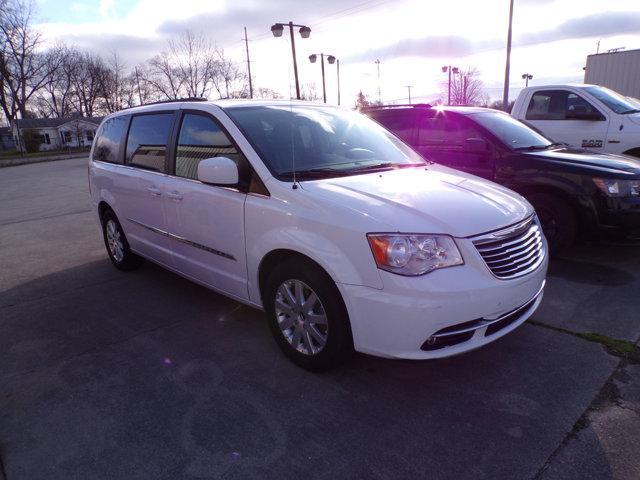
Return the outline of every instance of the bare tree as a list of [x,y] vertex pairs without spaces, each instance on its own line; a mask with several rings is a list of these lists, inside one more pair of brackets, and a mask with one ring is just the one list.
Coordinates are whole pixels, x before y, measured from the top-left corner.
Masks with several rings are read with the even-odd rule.
[[102,109],[107,113],[115,112],[126,106],[125,100],[128,95],[126,88],[127,84],[125,66],[118,53],[114,51],[108,62],[100,62],[101,64],[96,65],[96,72],[98,79],[99,91],[99,95],[102,101]]
[[214,75],[217,52],[210,40],[204,34],[196,34],[187,30],[176,39],[169,41],[169,51],[174,70],[187,97],[208,97],[211,87],[210,81]]
[[12,120],[19,115],[25,116],[27,112],[27,104],[36,92],[51,81],[52,76],[59,66],[59,62],[54,62],[39,50],[41,43],[41,35],[33,29],[32,22],[35,11],[35,4],[33,0],[3,0],[0,12],[0,103],[6,117]]
[[47,61],[55,64],[59,64],[59,68],[52,70],[50,79],[36,95],[36,101],[39,113],[45,117],[56,117],[60,118],[69,116],[72,111],[76,110],[76,91],[74,85],[73,79],[76,74],[76,70],[81,67],[78,60],[81,55],[77,50],[71,49],[63,45],[57,45],[46,52]]
[[179,69],[173,64],[171,56],[168,52],[163,52],[151,58],[147,63],[146,68],[141,69],[139,73],[142,77],[143,81],[148,87],[154,96],[159,98],[174,99],[180,98],[183,84]]
[[[487,103],[488,97],[484,90],[484,83],[479,79],[480,73],[475,67],[469,67],[466,71],[460,70],[458,74],[451,75],[451,105],[479,105]],[[448,81],[442,82],[443,94],[446,98],[448,94]]]
[[259,99],[279,99],[283,98],[281,94],[275,90],[267,87],[261,87],[254,90],[254,98]]
[[248,98],[249,94],[248,89],[248,78],[243,68],[240,68],[238,64],[225,56],[224,49],[216,48],[211,80],[220,98]]
[[317,90],[315,82],[310,82],[301,86],[301,94],[300,96],[302,100],[312,101],[316,101],[320,99],[320,96]]

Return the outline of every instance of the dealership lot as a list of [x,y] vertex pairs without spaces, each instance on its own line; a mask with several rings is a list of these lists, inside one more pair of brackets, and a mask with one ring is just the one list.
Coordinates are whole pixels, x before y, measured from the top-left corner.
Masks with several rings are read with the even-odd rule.
[[640,368],[637,347],[640,333],[640,246],[603,244],[580,245],[571,256],[552,261],[545,300],[533,320],[508,336],[480,350],[449,359],[426,362],[390,361],[357,354],[347,366],[322,375],[310,374],[287,362],[275,345],[260,312],[247,308],[148,263],[142,269],[125,275],[111,267],[88,200],[86,160],[76,159],[0,169],[0,456],[6,479],[51,478],[544,478],[635,478],[640,476]]

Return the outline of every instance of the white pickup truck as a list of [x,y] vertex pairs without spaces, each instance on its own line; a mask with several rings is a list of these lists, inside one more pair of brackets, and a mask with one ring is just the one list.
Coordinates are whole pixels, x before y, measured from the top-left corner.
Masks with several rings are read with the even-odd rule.
[[610,153],[620,153],[640,157],[640,103],[636,100],[621,95],[607,88],[595,85],[581,84],[566,84],[560,85],[536,86],[523,89],[516,100],[511,112],[512,116],[534,128],[553,140],[577,147]]

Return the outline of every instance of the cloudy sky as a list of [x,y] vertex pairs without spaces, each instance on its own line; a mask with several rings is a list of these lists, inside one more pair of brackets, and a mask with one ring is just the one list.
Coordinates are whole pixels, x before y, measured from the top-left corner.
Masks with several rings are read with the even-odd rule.
[[[301,84],[314,83],[321,93],[320,65],[307,62],[308,54],[324,52],[341,58],[342,103],[352,103],[359,89],[375,99],[378,86],[375,60],[379,58],[382,96],[384,101],[406,101],[408,85],[412,85],[412,97],[429,101],[441,96],[442,66],[474,67],[479,70],[487,93],[491,98],[502,98],[509,0],[261,0],[37,0],[39,26],[48,42],[60,40],[105,54],[117,51],[131,67],[163,49],[168,39],[187,29],[205,33],[237,61],[244,61],[243,26],[248,29],[254,86],[274,88],[285,95],[294,90],[289,37],[274,38],[269,31],[273,23],[291,21],[310,26],[312,31],[310,39],[296,38]],[[511,80],[511,98],[515,97],[523,83],[521,74],[527,72],[535,75],[531,84],[581,81],[587,54],[595,53],[599,40],[601,52],[615,47],[640,48],[640,0],[515,0]],[[327,85],[329,101],[336,101],[336,65],[327,66]]]

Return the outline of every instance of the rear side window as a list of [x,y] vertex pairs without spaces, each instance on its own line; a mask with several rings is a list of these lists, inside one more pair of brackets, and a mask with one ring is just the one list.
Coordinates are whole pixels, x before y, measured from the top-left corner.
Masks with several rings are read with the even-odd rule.
[[161,172],[165,172],[167,144],[171,130],[174,116],[174,113],[162,113],[158,114],[149,114],[134,116],[131,121],[127,142],[126,152],[127,164],[145,169]]
[[244,171],[245,159],[221,128],[212,118],[204,115],[188,113],[184,115],[178,139],[175,164],[175,174],[180,177],[192,179],[197,179],[197,170],[199,162],[205,159],[219,156],[223,156],[234,160],[238,166],[239,171]]
[[[128,122],[128,116],[119,116],[110,119],[104,122],[97,137],[93,155],[93,160],[111,163],[123,164],[123,159],[119,157],[119,152],[120,144],[124,136]],[[71,132],[63,132],[65,135],[63,138],[65,142],[71,141]],[[66,135],[67,133],[69,138],[68,141]]]
[[404,141],[410,144],[414,142],[413,134],[415,126],[415,116],[413,111],[383,111],[372,116],[372,118]]

